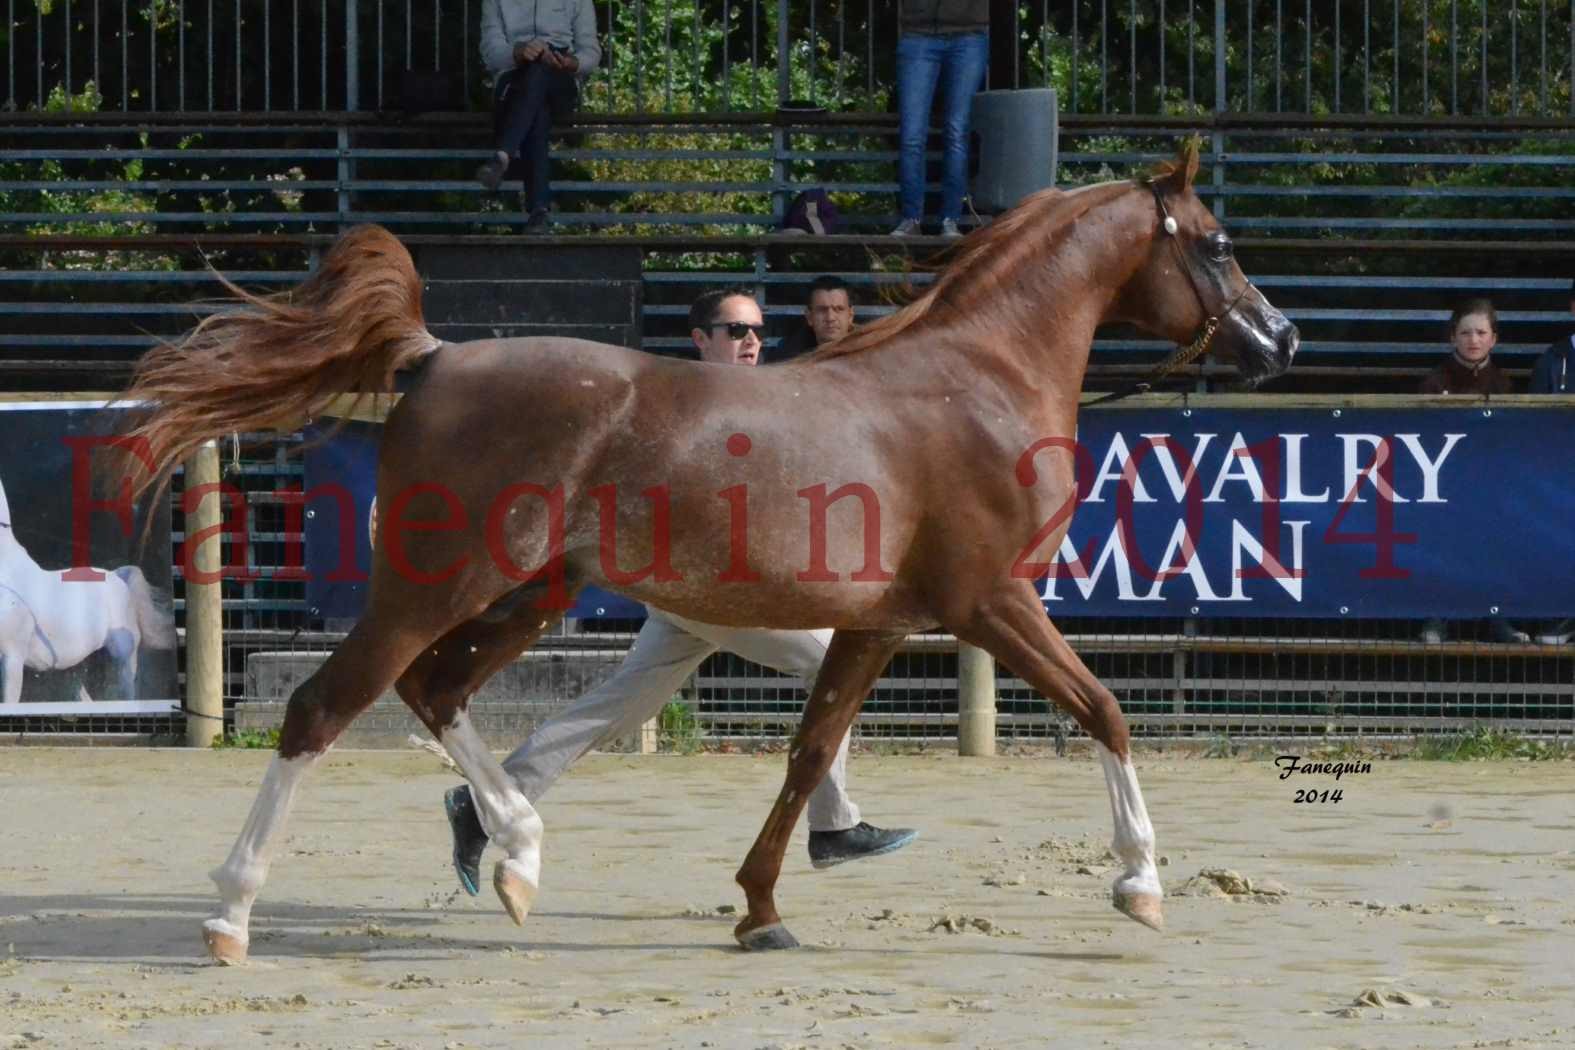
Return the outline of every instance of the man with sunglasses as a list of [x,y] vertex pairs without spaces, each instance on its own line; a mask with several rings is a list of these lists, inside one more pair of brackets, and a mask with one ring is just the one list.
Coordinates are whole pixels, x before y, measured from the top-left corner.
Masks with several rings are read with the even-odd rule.
[[[818,672],[833,631],[749,629],[702,624],[653,608],[616,674],[542,725],[502,763],[526,797],[535,803],[571,764],[592,748],[635,732],[659,712],[707,657],[721,649],[811,683]],[[849,735],[845,735],[831,768],[808,802],[810,862],[817,869],[893,852],[917,838],[916,830],[879,828],[861,821],[859,809],[847,795],[845,783]],[[757,365],[762,351],[763,315],[750,289],[735,287],[706,293],[694,302],[689,314],[690,338],[702,361],[714,364]],[[480,862],[489,838],[481,825],[468,784],[445,793],[445,807],[453,835],[453,863],[463,888],[471,895],[479,894]]]

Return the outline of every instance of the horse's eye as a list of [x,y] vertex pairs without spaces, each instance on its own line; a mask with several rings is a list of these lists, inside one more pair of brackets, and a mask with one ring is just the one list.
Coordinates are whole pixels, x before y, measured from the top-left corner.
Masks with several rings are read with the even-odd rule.
[[1211,256],[1215,261],[1224,262],[1232,258],[1233,252],[1233,245],[1228,237],[1221,235],[1213,239],[1211,243]]

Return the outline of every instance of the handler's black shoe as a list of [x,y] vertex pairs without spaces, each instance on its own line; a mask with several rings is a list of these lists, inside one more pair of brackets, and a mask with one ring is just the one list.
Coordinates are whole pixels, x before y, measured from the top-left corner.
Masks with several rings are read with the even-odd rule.
[[848,861],[888,854],[904,847],[916,839],[919,833],[914,829],[883,829],[862,821],[854,827],[837,831],[810,831],[808,848],[812,866],[817,869],[823,869]]
[[479,865],[489,839],[480,822],[468,784],[461,785],[445,792],[444,804],[453,836],[452,862],[462,886],[470,896],[479,895],[480,881]]

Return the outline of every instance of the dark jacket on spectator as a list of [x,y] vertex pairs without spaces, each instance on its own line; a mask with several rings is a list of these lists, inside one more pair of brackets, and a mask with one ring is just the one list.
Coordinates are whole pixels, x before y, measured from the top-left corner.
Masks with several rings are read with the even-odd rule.
[[1575,335],[1571,335],[1550,345],[1537,361],[1532,374],[1529,390],[1533,393],[1562,393],[1575,392],[1575,374]]
[[773,363],[785,361],[813,351],[818,347],[817,337],[807,322],[801,321],[790,333],[783,337],[776,349],[772,351],[770,358]]
[[1462,363],[1453,353],[1445,362],[1423,379],[1419,389],[1423,394],[1504,394],[1513,392],[1513,385],[1509,377],[1493,364],[1491,358],[1474,368]]
[[990,25],[989,0],[901,0],[900,26],[902,31],[934,35],[988,31]]

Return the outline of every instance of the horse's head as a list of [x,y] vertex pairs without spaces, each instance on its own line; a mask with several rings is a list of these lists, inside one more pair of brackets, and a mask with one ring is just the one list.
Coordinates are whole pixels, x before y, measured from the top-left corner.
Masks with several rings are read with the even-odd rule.
[[1231,239],[1197,197],[1192,188],[1199,161],[1197,139],[1185,141],[1176,161],[1140,184],[1149,201],[1155,231],[1146,257],[1115,305],[1115,317],[1174,342],[1182,349],[1166,364],[1174,368],[1210,351],[1223,360],[1234,362],[1246,382],[1253,384],[1286,371],[1298,346],[1299,332],[1247,279],[1235,261]]

